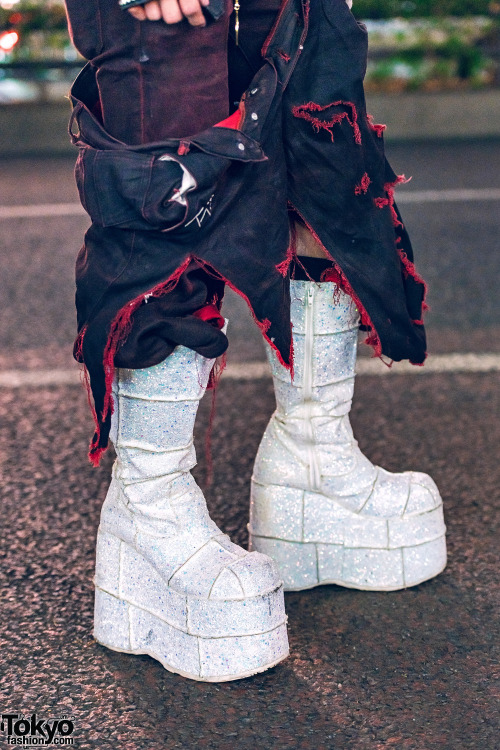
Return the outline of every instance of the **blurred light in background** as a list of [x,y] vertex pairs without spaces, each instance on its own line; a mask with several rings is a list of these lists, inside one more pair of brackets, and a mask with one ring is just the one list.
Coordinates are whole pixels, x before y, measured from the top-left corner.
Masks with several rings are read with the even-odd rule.
[[6,32],[0,35],[0,49],[4,52],[8,52],[12,51],[12,50],[19,40],[19,35],[15,30],[10,32]]

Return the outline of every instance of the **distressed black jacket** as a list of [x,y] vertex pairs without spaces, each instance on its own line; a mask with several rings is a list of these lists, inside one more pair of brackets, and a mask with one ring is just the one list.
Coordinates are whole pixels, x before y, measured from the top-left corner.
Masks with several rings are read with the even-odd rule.
[[[74,142],[78,145],[77,179],[82,201],[93,222],[77,264],[77,303],[79,331],[75,353],[90,375],[96,413],[96,430],[90,456],[96,462],[107,444],[111,410],[111,387],[114,365],[144,367],[162,360],[173,347],[156,328],[147,326],[147,304],[172,292],[195,261],[220,284],[223,280],[248,300],[257,324],[285,366],[292,366],[289,288],[289,272],[294,250],[289,245],[289,211],[292,206],[334,260],[341,285],[355,298],[376,353],[421,364],[426,357],[422,313],[425,285],[415,272],[411,246],[394,201],[393,187],[399,180],[385,159],[382,129],[367,116],[363,89],[368,37],[343,0],[286,0],[263,50],[262,66],[241,100],[239,112],[225,122],[193,136],[140,146],[128,146],[109,136],[95,113],[98,97],[93,67],[86,66],[72,88]],[[119,357],[137,318],[144,320],[144,359],[129,363]],[[192,347],[208,356],[215,353],[201,343]]]

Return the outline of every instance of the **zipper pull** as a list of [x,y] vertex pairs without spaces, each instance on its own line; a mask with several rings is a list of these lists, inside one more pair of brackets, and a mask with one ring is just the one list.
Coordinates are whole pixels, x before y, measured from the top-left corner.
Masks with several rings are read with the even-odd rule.
[[235,18],[235,45],[239,47],[239,15],[240,5],[239,0],[235,0],[234,6]]
[[308,288],[308,290],[306,298],[306,305],[308,306],[312,306],[313,304],[314,292],[313,287],[311,284]]

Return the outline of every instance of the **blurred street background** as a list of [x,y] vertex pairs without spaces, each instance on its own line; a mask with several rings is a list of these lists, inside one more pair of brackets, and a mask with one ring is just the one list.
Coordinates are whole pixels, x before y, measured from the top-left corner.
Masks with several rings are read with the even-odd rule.
[[[73,266],[88,220],[79,205],[73,178],[74,155],[65,131],[70,106],[64,97],[82,62],[68,40],[62,3],[0,0],[0,588],[0,710],[48,719],[74,717],[74,747],[104,750],[253,749],[356,750],[499,750],[499,590],[498,579],[500,448],[500,3],[477,0],[354,0],[354,12],[369,27],[371,46],[366,95],[376,120],[388,123],[387,152],[395,171],[413,179],[398,189],[397,199],[415,247],[418,269],[429,284],[428,334],[430,355],[425,368],[386,367],[362,347],[352,420],[356,436],[368,457],[391,471],[411,469],[432,473],[443,494],[448,531],[449,565],[440,578],[398,593],[368,593],[328,586],[286,596],[292,656],[275,669],[247,680],[222,684],[196,683],[169,673],[148,657],[133,657],[108,651],[92,640],[94,544],[100,509],[109,481],[111,450],[96,471],[85,456],[93,424],[71,351],[75,333]],[[233,540],[246,546],[249,484],[256,449],[275,402],[260,337],[243,302],[229,292],[223,313],[230,319],[228,367],[219,385],[212,441],[214,480],[206,493],[212,517]],[[202,403],[197,427],[198,481],[204,486],[207,468],[204,443],[211,407],[209,395]]]

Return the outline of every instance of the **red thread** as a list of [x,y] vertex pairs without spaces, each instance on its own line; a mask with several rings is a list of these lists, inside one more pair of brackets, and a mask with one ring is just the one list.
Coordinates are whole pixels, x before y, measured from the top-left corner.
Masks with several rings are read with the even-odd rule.
[[[395,207],[394,189],[396,185],[410,182],[404,175],[398,175],[395,181],[384,184],[384,188],[387,198],[375,198],[375,204],[380,208],[389,206],[391,211],[394,227],[404,227],[398,216]],[[424,298],[423,311],[429,308],[425,303],[425,297],[427,293],[427,285],[423,278],[418,273],[413,262],[409,260],[406,253],[399,245],[401,238],[397,238],[396,243],[396,248],[403,267],[404,272],[406,277],[410,276],[419,284],[424,287]]]
[[267,318],[262,321],[256,321],[257,324],[263,334],[267,334],[268,331],[271,326],[271,321]]
[[371,183],[371,180],[368,174],[365,172],[359,184],[355,186],[355,194],[357,195],[366,194]]
[[394,194],[394,190],[395,186],[409,182],[411,178],[407,179],[404,175],[398,175],[396,179],[393,182],[389,182],[384,185],[384,190],[386,194],[386,197],[378,197],[374,199],[375,205],[379,208],[383,208],[387,206],[390,208],[392,218],[394,227],[403,227],[402,223],[399,219],[394,205],[395,201]]
[[139,78],[140,104],[141,131],[141,143],[146,143],[145,122],[146,119],[145,114],[145,101],[144,80],[143,67],[140,62],[137,63]]
[[280,352],[273,340],[268,337],[267,333],[272,323],[267,318],[260,322],[256,316],[249,298],[230,281],[202,259],[196,258],[203,265],[206,272],[225,282],[229,288],[241,297],[247,303],[252,318],[261,331],[264,338],[274,352],[282,366],[291,373],[292,380],[294,376],[293,357],[293,337],[291,337],[289,356],[289,363],[286,362]]
[[296,262],[298,266],[302,269],[302,271],[309,281],[313,282],[315,281],[304,264],[303,264],[300,259],[298,255],[296,258]]
[[374,349],[374,356],[382,358],[382,349],[381,342],[369,315],[353,288],[340,268],[335,264],[333,269],[327,269],[322,275],[322,280],[327,281],[331,281],[338,285],[347,295],[351,297],[359,312],[361,324],[367,328],[371,329],[366,338],[364,343],[370,346]]
[[75,341],[74,348],[73,353],[74,351],[74,357],[77,362],[81,363],[84,361],[83,356],[83,343],[84,337],[87,331],[87,326],[84,326],[81,330],[77,337]]
[[82,364],[80,372],[80,377],[82,384],[85,389],[88,403],[93,418],[95,429],[94,435],[90,447],[89,459],[97,467],[103,450],[92,449],[93,444],[98,442],[100,434],[100,427],[98,417],[93,402],[92,395],[89,372],[84,362],[83,355],[83,343],[84,337],[87,331],[87,326],[84,326],[80,332],[75,342],[74,349],[74,355],[76,360]]
[[379,337],[368,313],[362,304],[347,278],[332,256],[321,241],[319,237],[311,226],[305,219],[303,215],[294,206],[294,209],[302,219],[317,242],[323,249],[326,255],[333,265],[333,267],[324,271],[321,277],[321,281],[332,281],[351,297],[359,311],[362,325],[372,329],[363,343],[373,347],[375,357],[382,358],[382,347]]
[[[110,331],[104,352],[103,361],[105,380],[105,394],[101,420],[104,421],[109,413],[113,413],[112,385],[114,376],[114,360],[117,350],[125,341],[131,329],[133,314],[143,303],[146,297],[159,297],[173,290],[184,272],[193,260],[199,262],[207,273],[218,279],[223,281],[247,303],[253,319],[261,331],[263,336],[275,353],[281,365],[290,372],[293,379],[293,340],[290,346],[289,363],[285,362],[277,347],[267,334],[272,322],[266,318],[262,321],[258,320],[248,297],[226,278],[203,260],[194,256],[188,256],[185,260],[167,280],[159,284],[150,291],[140,295],[130,302],[119,311],[111,323]],[[89,459],[94,466],[98,466],[100,459],[106,448],[99,447],[100,431],[99,422],[95,411],[92,407],[96,429],[90,446]]]
[[280,49],[278,51],[279,56],[287,63],[289,62],[291,58],[284,50]]
[[[428,290],[427,285],[423,278],[418,273],[413,262],[409,260],[405,251],[398,247],[397,248],[399,257],[403,266],[403,270],[406,277],[410,276],[412,278],[419,284],[423,286],[424,290],[423,307],[423,312],[427,311],[428,306],[425,302]],[[419,321],[413,321],[416,323]]]
[[279,25],[281,18],[287,7],[288,3],[286,1],[282,3],[278,15],[267,37],[261,50],[261,54],[264,58],[266,56],[270,45],[273,38]]
[[295,232],[292,230],[290,243],[288,247],[285,259],[274,267],[283,277],[287,276],[290,265],[294,260],[296,256],[295,245],[294,247],[295,239]]
[[378,138],[382,138],[384,132],[387,126],[384,124],[378,124],[373,122],[373,116],[367,113],[367,119],[370,129],[376,133]]
[[271,339],[267,336],[267,332],[271,326],[271,322],[267,319],[259,321],[255,314],[249,298],[229,280],[207,263],[198,257],[192,256],[192,258],[202,264],[205,271],[214,277],[225,282],[229,288],[241,297],[245,301],[249,308],[252,318],[261,331],[262,334],[267,342],[274,351],[280,363],[286,369],[293,373],[293,344],[291,343],[289,358],[290,362],[286,363],[277,347]]
[[[189,256],[180,267],[174,272],[170,278],[154,287],[150,292],[141,294],[121,309],[112,321],[108,338],[104,352],[103,363],[105,382],[105,394],[101,420],[104,421],[109,413],[113,414],[112,386],[114,375],[114,358],[119,347],[126,339],[132,327],[132,318],[134,313],[143,303],[146,297],[159,297],[173,290],[191,261]],[[100,436],[99,422],[96,422],[96,431],[90,446],[89,459],[97,467],[103,452],[107,449],[98,447]]]
[[[295,117],[303,119],[311,123],[315,132],[319,133],[320,129],[324,129],[330,133],[332,143],[334,140],[333,127],[341,122],[345,119],[353,129],[355,142],[360,145],[362,141],[360,129],[358,123],[358,116],[356,107],[352,102],[339,100],[330,104],[322,106],[314,102],[292,107],[292,113]],[[330,108],[341,106],[351,108],[351,115],[346,111],[337,113],[332,116],[330,120],[322,120],[318,117],[313,116],[311,112],[324,112]]]
[[[401,237],[396,237],[396,249],[402,265],[405,277],[411,277],[415,282],[423,287],[422,312],[423,314],[430,308],[425,300],[428,292],[428,288],[426,282],[418,273],[413,262],[409,260],[405,251],[399,246],[401,242]],[[375,204],[379,209],[389,205],[394,227],[404,227],[398,216],[395,207],[394,189],[396,185],[410,182],[404,175],[398,175],[395,181],[384,184],[384,188],[387,197],[383,198],[379,197],[374,199]],[[423,325],[423,320],[414,320],[413,323],[417,325]]]

